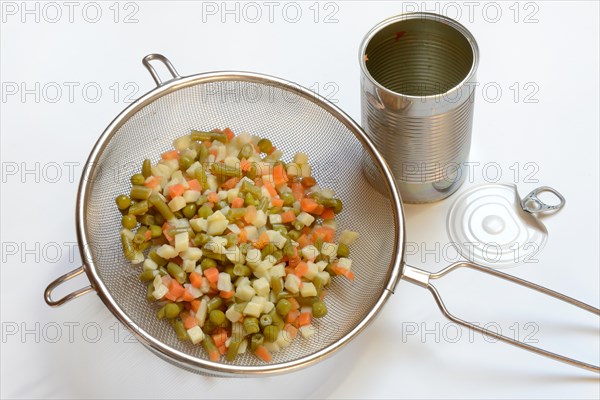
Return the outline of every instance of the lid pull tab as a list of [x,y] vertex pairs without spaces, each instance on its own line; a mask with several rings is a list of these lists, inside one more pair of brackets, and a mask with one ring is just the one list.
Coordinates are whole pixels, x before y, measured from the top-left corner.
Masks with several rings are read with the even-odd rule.
[[[524,211],[531,213],[538,213],[553,210],[559,210],[564,207],[566,201],[564,197],[556,190],[548,186],[542,186],[537,188],[532,191],[526,196],[521,200],[521,206]],[[549,192],[555,195],[559,199],[559,203],[555,205],[550,205],[545,203],[540,199],[539,199],[538,195],[544,192]]]

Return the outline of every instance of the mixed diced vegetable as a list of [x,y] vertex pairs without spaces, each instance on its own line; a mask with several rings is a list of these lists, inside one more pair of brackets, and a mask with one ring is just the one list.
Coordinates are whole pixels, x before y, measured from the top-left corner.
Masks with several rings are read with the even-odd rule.
[[316,332],[312,321],[327,315],[326,290],[336,275],[354,280],[348,248],[359,235],[355,232],[343,230],[335,241],[337,225],[334,217],[342,211],[343,205],[332,190],[320,188],[312,176],[308,156],[298,152],[288,164],[280,160],[283,154],[267,139],[243,133],[236,136],[230,129],[207,132],[195,131],[174,141],[174,150],[164,153],[156,165],[145,159],[140,173],[131,176],[131,193],[116,197],[117,205],[123,215],[120,235],[125,257],[134,264],[143,266],[140,279],[148,284],[147,300],[158,304],[157,318],[169,320],[179,338],[203,345],[211,361],[217,361],[223,356],[230,361],[248,350],[266,362],[271,361],[272,353],[290,345],[299,334],[306,339]]

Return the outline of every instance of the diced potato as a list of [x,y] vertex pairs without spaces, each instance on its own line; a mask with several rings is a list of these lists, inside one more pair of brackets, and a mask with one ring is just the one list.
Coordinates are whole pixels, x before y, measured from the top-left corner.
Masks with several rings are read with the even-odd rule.
[[261,260],[262,258],[260,250],[254,248],[250,248],[247,252],[246,256],[246,260],[249,266],[254,267],[258,266],[258,264]]
[[237,157],[233,156],[226,156],[224,159],[224,163],[226,166],[233,167],[239,167],[240,163],[240,161]]
[[351,259],[345,258],[343,257],[338,260],[338,267],[348,270],[350,270],[352,262]]
[[299,152],[294,155],[293,162],[299,164],[306,164],[308,161],[308,155],[304,153],[300,152]]
[[263,313],[267,314],[271,312],[275,306],[275,305],[273,302],[269,301],[268,300],[265,304],[263,311]]
[[356,232],[348,230],[344,230],[340,233],[339,242],[340,243],[342,243],[348,245],[348,246],[352,244],[359,236],[360,235]]
[[166,244],[164,244],[159,247],[156,251],[157,255],[165,259],[170,259],[178,256],[178,252],[177,251],[173,246]]
[[186,232],[182,232],[175,235],[174,240],[175,238],[175,248],[178,253],[181,252],[188,250],[189,246],[189,234],[186,230]]
[[225,315],[229,321],[234,322],[235,322],[239,321],[243,314],[235,310],[235,308],[232,304],[227,310],[225,314]]
[[228,273],[222,272],[218,275],[217,289],[221,291],[229,291],[233,290],[233,286],[231,282],[231,277]]
[[229,261],[230,261],[235,264],[236,263],[244,264],[245,262],[245,257],[238,247],[234,246],[226,250],[225,254]]
[[186,273],[190,273],[195,271],[196,263],[196,261],[187,259],[184,259],[182,263],[182,267]]
[[318,265],[310,261],[307,263],[308,269],[304,275],[305,278],[311,280],[317,275],[319,271],[317,266]]
[[312,245],[308,245],[301,249],[301,252],[303,259],[313,261],[313,260],[320,255],[319,251],[316,247]]
[[227,200],[230,204],[236,197],[238,197],[240,189],[238,188],[234,188],[227,191]]
[[284,276],[285,276],[285,263],[281,263],[276,265],[269,269],[269,273],[271,277],[280,278]]
[[173,142],[173,146],[176,150],[181,151],[187,148],[191,145],[191,136],[189,135],[185,135],[174,140]]
[[246,306],[243,311],[243,314],[246,315],[252,316],[257,318],[261,315],[263,307],[259,304],[253,302],[249,302]]
[[[210,189],[212,191],[217,191],[218,187],[218,182],[216,177],[212,175],[208,175],[207,177],[207,181],[208,189]],[[203,187],[203,189],[207,189],[205,188]]]
[[169,291],[167,287],[165,285],[161,285],[157,287],[154,288],[156,289],[152,292],[152,296],[156,299],[159,300],[163,298],[168,292]]
[[269,222],[272,224],[281,224],[282,222],[282,218],[280,214],[273,214],[269,215]]
[[309,282],[304,282],[300,291],[302,297],[310,297],[317,296],[317,292],[316,288],[313,283]]
[[259,236],[258,231],[256,227],[252,225],[249,225],[244,228],[247,234],[248,240],[253,241],[254,241],[258,240]]
[[204,339],[204,334],[200,326],[197,325],[187,330],[188,335],[190,339],[193,344],[197,344],[203,341]]
[[287,166],[286,172],[289,178],[290,177],[296,177],[301,175],[301,166],[295,163],[288,163]]
[[207,219],[207,235],[221,235],[227,228],[229,222],[224,215],[219,211],[217,211],[211,215]]
[[324,271],[327,266],[328,263],[325,261],[320,261],[316,263],[316,264],[318,268],[319,272]]
[[252,225],[253,225],[258,228],[265,226],[267,221],[267,217],[265,213],[261,210],[258,210],[255,218],[253,222],[252,220]]
[[186,190],[183,195],[184,200],[188,203],[194,203],[198,200],[201,195],[202,194],[198,191],[194,190]]
[[284,287],[291,293],[295,294],[299,292],[299,288],[301,280],[298,276],[292,274],[288,274],[286,278]]
[[198,261],[202,256],[202,250],[199,248],[193,247],[189,247],[188,249],[181,253],[180,252],[180,257],[185,260],[187,260]]
[[257,295],[259,296],[266,297],[268,294],[270,290],[270,286],[268,281],[264,278],[260,278],[255,280],[252,285],[255,290]]
[[302,164],[301,167],[301,173],[302,177],[310,177],[312,173],[311,166],[308,164]]
[[322,246],[321,251],[322,254],[329,257],[333,257],[337,255],[338,244],[325,242]]
[[186,202],[183,196],[175,196],[168,204],[169,208],[174,212],[178,211],[182,209],[186,206]]
[[[280,232],[272,230],[266,230],[267,234],[269,238],[269,242],[276,246],[277,248],[282,249],[285,245],[287,241],[287,240]],[[270,216],[273,217],[273,215]],[[271,223],[273,223],[272,220]]]
[[143,269],[144,271],[149,270],[155,270],[159,267],[158,266],[151,258],[147,258],[144,262],[143,265]]
[[324,286],[330,282],[330,274],[326,271],[321,271],[323,272],[319,272],[317,275],[321,280]]
[[313,325],[311,324],[307,325],[306,325],[299,328],[299,331],[303,338],[308,338],[314,335],[315,333],[315,329]]
[[[196,313],[196,319],[200,327],[204,326],[205,321],[207,316],[207,302],[206,298],[202,298],[200,301],[200,305],[197,312]],[[203,281],[207,281],[205,278]]]
[[202,168],[202,165],[197,161],[196,161],[190,165],[190,166],[186,171],[186,173],[190,176],[194,177],[195,176],[195,172],[198,168]]
[[304,224],[304,225],[309,226],[315,221],[315,218],[311,215],[303,211],[296,217],[296,219]]
[[244,301],[249,301],[256,295],[256,291],[254,289],[250,284],[245,284],[247,285],[238,285],[235,296],[241,300]]

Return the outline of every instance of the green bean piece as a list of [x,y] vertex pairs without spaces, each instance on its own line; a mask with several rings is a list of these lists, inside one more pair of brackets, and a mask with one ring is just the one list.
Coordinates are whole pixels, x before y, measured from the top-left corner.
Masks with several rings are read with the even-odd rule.
[[165,306],[165,316],[170,319],[173,319],[177,317],[183,309],[183,306],[179,303],[167,303]]
[[187,170],[194,162],[195,161],[194,158],[191,157],[187,155],[182,155],[179,160],[179,168],[183,171]]
[[129,209],[129,214],[138,215],[142,215],[146,213],[148,211],[149,205],[147,200],[143,200],[132,204]]
[[143,185],[145,181],[145,179],[143,175],[141,174],[135,174],[131,177],[131,181],[132,185]]
[[259,323],[262,329],[263,328],[272,324],[272,320],[271,316],[267,314],[264,314],[260,316]]
[[246,211],[246,208],[231,208],[228,213],[227,217],[230,221],[237,220],[243,217]]
[[215,309],[210,312],[209,317],[210,321],[214,323],[216,325],[221,325],[224,323],[226,318],[224,313],[220,310],[219,309]]
[[323,286],[323,281],[318,275],[314,277],[312,281],[316,289],[318,294],[320,294],[322,290]]
[[188,335],[184,325],[181,319],[175,319],[171,321],[171,323],[176,333],[178,338],[183,341],[187,340],[188,339]]
[[148,257],[154,261],[159,267],[161,267],[167,264],[167,260],[164,259],[157,254],[155,250],[148,252]]
[[320,237],[318,237],[315,242],[314,245],[317,249],[317,250],[321,251],[321,249],[323,245],[323,239]]
[[145,214],[137,218],[138,222],[139,222],[143,225],[150,226],[150,225],[154,225],[156,224],[154,215],[150,214]]
[[234,309],[238,312],[243,313],[244,310],[248,303],[249,302],[241,302],[239,303],[235,303],[234,305]]
[[163,320],[161,319],[165,318],[165,306],[162,306],[157,312],[157,317],[159,320]]
[[168,273],[168,272],[164,266],[160,266],[158,269],[159,274],[161,277],[170,275]]
[[137,221],[134,215],[128,214],[127,214],[122,217],[121,222],[122,226],[127,229],[131,230],[135,228],[137,225]]
[[263,197],[259,202],[258,206],[257,207],[258,210],[263,210],[261,211],[265,212],[268,210],[269,204],[269,200],[267,197]]
[[260,328],[258,319],[254,317],[246,317],[243,322],[243,326],[245,331],[249,334],[255,334],[259,332],[260,332]]
[[273,224],[272,227],[272,229],[278,232],[282,235],[286,237],[287,237],[288,231],[284,224]]
[[145,226],[141,226],[137,231],[134,236],[133,241],[134,243],[139,245],[146,241],[146,233],[149,229]]
[[186,281],[187,275],[183,269],[178,265],[173,262],[169,262],[167,265],[167,270],[169,274],[172,277],[177,280],[180,284],[184,284]]
[[195,141],[200,141],[200,142],[217,140],[223,143],[227,143],[228,139],[226,134],[221,132],[206,132],[202,131],[192,130],[191,135],[191,139]]
[[139,276],[139,278],[142,282],[146,282],[151,281],[155,278],[154,271],[152,270],[145,270],[147,271],[143,271]]
[[151,166],[151,162],[149,159],[145,159],[142,164],[142,176],[145,178],[147,178],[151,176],[152,175]]
[[202,250],[203,250],[203,256],[209,259],[212,259],[216,261],[225,262],[227,259],[226,255],[222,254],[218,254],[211,251],[214,248],[211,246],[207,246],[205,245]]
[[123,210],[127,210],[131,204],[131,199],[126,195],[120,195],[116,197],[116,202],[118,209]]
[[198,217],[203,218],[207,218],[214,213],[212,209],[207,205],[206,204],[202,206],[201,206],[199,210],[198,211]]
[[246,255],[249,248],[250,248],[251,244],[249,243],[242,243],[238,245],[238,246],[242,254]]
[[283,257],[283,253],[280,251],[278,250],[273,253],[272,254],[272,255],[278,263]]
[[152,238],[156,238],[160,237],[163,233],[161,227],[157,225],[150,225],[150,229]]
[[203,271],[210,268],[216,268],[217,266],[217,262],[213,259],[208,258],[204,258],[201,262],[201,267]]
[[337,256],[340,257],[345,257],[347,258],[349,256],[350,252],[349,246],[344,243],[339,243],[337,250]]
[[319,296],[313,296],[311,297],[299,297],[296,299],[301,306],[311,306],[316,302],[322,301],[321,300]]
[[333,199],[334,202],[332,207],[335,214],[337,214],[341,212],[343,208],[343,204],[341,200],[339,199]]
[[312,316],[315,318],[321,318],[327,315],[327,308],[324,302],[320,301],[318,301],[312,304]]
[[[202,187],[202,188],[206,188],[208,185],[207,180],[207,176],[203,166],[200,166],[195,169],[194,173],[194,177],[198,180]],[[206,148],[203,146],[202,146],[202,147]]]
[[275,295],[276,296],[278,296],[283,290],[283,285],[280,278],[272,277],[271,276],[270,285],[271,285],[271,289]]
[[133,260],[134,259],[136,254],[136,250],[132,241],[125,233],[126,232],[122,232],[120,233],[122,246],[125,257],[129,260]]
[[286,299],[282,299],[277,302],[276,306],[276,310],[279,315],[285,317],[291,310],[292,306],[290,302]]
[[251,205],[256,206],[258,203],[252,194],[253,193],[246,193],[244,200],[244,204],[245,206],[249,206]]
[[281,318],[274,307],[270,312],[269,315],[271,316],[272,320],[272,325],[279,327],[282,330],[285,325],[284,319],[283,321],[282,316]]
[[303,229],[306,226],[303,223],[297,220],[295,220],[292,224],[295,230],[299,231]]
[[175,218],[178,219],[184,218],[183,217],[183,215],[181,211],[177,211],[173,213]]
[[301,234],[298,230],[292,230],[288,232],[288,237],[292,240],[297,241]]
[[254,199],[255,198],[260,198],[262,197],[262,193],[261,189],[252,183],[247,181],[248,180],[244,180],[244,181],[240,187],[240,191],[244,193],[248,193],[252,195]]
[[160,226],[161,226],[166,222],[164,217],[160,213],[156,213],[155,215],[154,213],[154,220],[155,220],[154,224]]
[[262,259],[264,260],[265,259],[267,255],[273,255],[277,250],[276,246],[275,245],[271,243],[267,243],[263,248],[261,252]]
[[146,298],[148,302],[152,302],[156,301],[155,297],[153,295],[155,288],[152,282],[150,282],[147,287],[147,291]]
[[152,246],[152,243],[149,241],[145,241],[147,242],[144,242],[138,246],[138,250],[141,252],[145,251],[146,250]]
[[277,340],[278,335],[280,331],[279,327],[275,325],[268,325],[270,326],[266,326],[263,330],[264,340],[268,342],[273,342]]
[[152,190],[148,187],[136,185],[134,185],[131,190],[130,193],[130,198],[136,200],[147,200],[150,196],[152,194]]
[[195,216],[197,209],[197,208],[196,204],[192,203],[188,204],[183,208],[183,214],[186,218],[191,219]]
[[246,177],[248,177],[250,179],[254,180],[258,174],[258,165],[257,167],[256,163],[252,163],[250,168],[247,172],[246,170]]
[[241,177],[241,169],[238,167],[234,167],[226,165],[222,163],[213,163],[210,168],[213,175],[217,176],[220,180],[225,180],[232,177]]
[[253,155],[254,153],[254,149],[252,145],[248,143],[242,146],[238,154],[237,158],[241,160],[243,159],[247,159]]
[[210,334],[206,335],[205,334],[204,340],[203,338],[202,344],[207,354],[220,354]]
[[202,246],[209,242],[211,238],[210,237],[210,236],[204,233],[198,233],[194,236],[193,241],[194,245],[198,247]]
[[278,301],[282,299],[288,299],[294,297],[292,294],[286,291],[282,290],[281,292],[276,295],[277,302]]
[[196,202],[196,205],[199,207],[206,203],[208,201],[208,197],[205,195],[201,195]]
[[225,356],[226,360],[230,361],[234,361],[237,356],[239,348],[241,344],[244,339],[235,338],[237,339],[232,338],[230,341],[229,346],[227,352]]
[[253,353],[259,346],[261,346],[264,342],[264,335],[260,333],[256,333],[251,336],[250,341],[250,348]]
[[[228,265],[223,269],[223,273],[224,272],[230,275],[232,281],[233,280],[236,278],[236,277],[233,272],[234,266],[232,265]],[[230,299],[226,300],[226,305],[229,300]]]
[[331,277],[332,276],[337,276],[338,274],[333,270],[331,262],[330,264],[329,262],[325,268],[325,271],[329,273]]
[[245,276],[250,276],[252,272],[250,268],[248,266],[241,264],[238,263],[234,265],[233,269],[233,273],[236,277]]
[[295,253],[295,246],[289,241],[287,241],[283,248],[283,255],[292,258],[290,257],[294,257]]
[[210,154],[209,149],[203,144],[201,144],[198,148],[198,160],[200,163],[204,163],[208,158],[208,157]]
[[210,314],[213,311],[217,310],[222,306],[223,302],[221,298],[219,297],[212,297],[207,303],[207,309]]
[[259,149],[262,153],[271,153],[273,149],[273,146],[270,140],[265,138],[259,140],[257,145]]
[[271,215],[274,214],[280,214],[282,212],[282,208],[278,207],[272,207],[268,210],[267,214]]
[[284,202],[284,206],[289,207],[291,207],[293,204],[295,200],[295,199],[292,193],[290,192],[286,192],[281,195],[281,197]]
[[157,194],[153,194],[149,197],[149,201],[157,210],[163,217],[166,221],[171,220],[175,217],[172,211],[164,200]]

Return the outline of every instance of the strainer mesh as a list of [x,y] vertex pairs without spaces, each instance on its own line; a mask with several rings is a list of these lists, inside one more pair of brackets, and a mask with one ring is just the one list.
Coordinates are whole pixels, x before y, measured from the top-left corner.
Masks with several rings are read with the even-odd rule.
[[[284,151],[284,160],[288,161],[298,150],[309,154],[314,176],[322,187],[331,187],[344,202],[344,211],[338,216],[338,232],[347,229],[358,231],[361,236],[351,248],[351,256],[356,277],[354,283],[337,277],[327,294],[328,316],[315,322],[317,332],[313,338],[296,340],[293,345],[274,354],[273,363],[288,362],[306,357],[336,342],[364,319],[380,297],[388,281],[392,263],[396,227],[389,195],[373,189],[369,182],[384,183],[386,178],[377,170],[377,165],[351,130],[315,100],[288,87],[245,78],[239,79],[224,78],[197,82],[170,92],[148,104],[133,115],[116,131],[97,160],[84,211],[89,252],[93,261],[92,265],[108,292],[130,320],[148,335],[175,349],[202,360],[207,358],[202,346],[179,341],[168,322],[157,320],[155,307],[145,301],[146,287],[137,278],[142,267],[133,267],[123,258],[119,240],[120,215],[113,202],[117,195],[130,192],[129,176],[138,171],[144,158],[157,162],[160,154],[172,148],[172,139],[188,133],[193,129],[206,130],[229,127],[236,133],[244,131],[269,138],[276,147]],[[265,365],[255,357],[247,354],[237,358],[234,364],[241,367]],[[365,177],[364,170],[368,171],[369,181]]]

